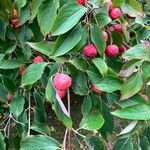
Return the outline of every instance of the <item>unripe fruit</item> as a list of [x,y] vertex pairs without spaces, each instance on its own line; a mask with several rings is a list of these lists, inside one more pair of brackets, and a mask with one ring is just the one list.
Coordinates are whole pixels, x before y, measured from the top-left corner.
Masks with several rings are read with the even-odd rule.
[[77,0],[77,3],[81,5],[85,6],[85,0]]
[[119,31],[117,32],[122,33],[123,30],[121,25],[119,24],[117,24],[113,26],[114,30],[115,31]]
[[107,32],[103,31],[103,34],[105,41],[108,41],[108,37],[109,37]]
[[14,9],[13,12],[13,16],[12,17],[13,19],[17,19],[18,17],[18,13],[16,9]]
[[119,53],[119,49],[116,45],[112,44],[113,45],[108,45],[106,48],[105,52],[108,57],[114,57]]
[[90,58],[90,59],[96,56],[97,54],[97,49],[95,45],[91,44],[90,44],[86,46],[85,46],[83,50],[84,55],[88,58]]
[[33,62],[36,63],[43,62],[44,61],[42,57],[40,56],[38,56],[34,58]]
[[65,96],[66,95],[66,91],[56,90],[57,93],[62,100]]
[[119,18],[119,16],[120,18],[122,14],[120,9],[118,8],[114,8],[109,12],[111,13],[109,13],[111,18],[114,20]]
[[100,94],[102,92],[98,89],[97,88],[94,84],[91,88],[93,92],[94,91],[96,94]]
[[7,96],[8,103],[9,105],[11,101],[13,97],[14,96],[10,93],[8,93]]
[[11,24],[13,28],[17,28],[18,24],[18,19],[12,19],[11,22]]
[[26,68],[26,67],[23,66],[19,68],[19,75],[21,75],[21,77],[24,72]]
[[125,52],[127,49],[125,45],[123,43],[120,48],[119,46],[119,51],[121,52]]
[[62,73],[58,74],[56,74],[53,81],[54,85],[54,87],[58,90],[64,91],[68,90],[72,83],[72,80],[70,76],[66,74]]

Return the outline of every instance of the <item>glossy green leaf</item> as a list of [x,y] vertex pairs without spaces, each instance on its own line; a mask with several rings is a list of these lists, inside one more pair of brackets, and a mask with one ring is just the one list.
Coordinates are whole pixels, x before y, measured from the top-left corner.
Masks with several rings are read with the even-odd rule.
[[13,69],[18,68],[22,66],[24,66],[24,62],[23,64],[20,60],[14,59],[10,60],[12,59],[8,60],[4,60],[0,62],[0,69]]
[[74,28],[71,32],[64,35],[60,36],[56,42],[54,54],[52,54],[56,57],[61,56],[65,54],[71,50],[81,39],[82,35],[82,29],[80,23],[78,26]]
[[59,6],[59,1],[57,0],[47,0],[43,2],[39,9],[37,16],[38,22],[41,29],[41,32],[45,35],[49,33],[50,32],[56,17],[57,10]]
[[25,101],[23,97],[15,97],[17,98],[13,98],[11,102],[10,109],[11,113],[16,117],[18,118],[21,113],[23,112]]
[[43,150],[56,150],[60,149],[60,144],[54,139],[50,137],[41,135],[34,135],[36,136],[31,136],[27,138],[27,139],[22,142],[20,150],[30,150],[28,149],[33,150],[37,150],[37,148]]
[[121,118],[135,120],[149,120],[150,118],[150,106],[143,104],[138,104],[140,105],[135,105],[130,107],[122,108],[121,110],[117,110],[111,113],[114,115]]
[[4,42],[5,39],[5,37],[7,26],[8,25],[4,22],[0,21],[0,28],[1,26],[0,35],[0,40],[1,38]]
[[102,75],[105,76],[107,75],[108,67],[106,63],[103,59],[99,58],[96,58],[92,60],[94,64]]
[[35,63],[30,65],[25,71],[22,77],[22,86],[30,85],[34,83],[40,79],[41,78],[45,68],[47,64],[46,62],[41,62],[39,63]]
[[27,2],[27,0],[15,0],[16,6],[17,4],[18,9],[21,9],[24,5],[25,7],[25,5]]
[[87,115],[83,116],[83,117],[80,123],[80,129],[83,129],[92,131],[100,129],[103,125],[104,124],[104,120],[100,112],[98,111],[93,111],[91,112]]
[[106,47],[106,42],[105,42],[102,30],[101,31],[100,27],[96,26],[98,25],[92,24],[91,27],[91,38],[93,43],[95,44],[100,55],[103,55],[104,52]]
[[98,84],[97,82],[96,86],[99,90],[111,93],[118,90],[121,90],[123,82],[118,78],[113,77],[109,76],[107,76],[103,78],[102,79]]
[[52,30],[52,34],[54,35],[58,35],[66,33],[68,31],[72,28],[79,22],[80,18],[84,15],[87,10],[88,9],[76,3],[69,2],[71,3],[68,3],[61,8],[54,23]]
[[128,78],[127,79],[124,83],[122,87],[121,94],[121,99],[124,100],[122,99],[127,99],[139,92],[142,88],[143,85],[142,72],[138,72],[136,73],[135,73]]
[[53,55],[52,54],[54,50],[54,42],[50,42],[44,41],[42,42],[35,43],[31,42],[28,42],[28,43],[30,46],[31,47],[35,50],[47,56]]
[[0,133],[0,146],[1,150],[6,150],[6,144],[3,136],[1,132]]

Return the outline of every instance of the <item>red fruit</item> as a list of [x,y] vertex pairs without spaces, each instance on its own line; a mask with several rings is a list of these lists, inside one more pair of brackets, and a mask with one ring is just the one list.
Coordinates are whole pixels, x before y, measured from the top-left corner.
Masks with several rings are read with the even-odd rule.
[[120,18],[122,14],[120,9],[118,8],[114,8],[109,12],[111,13],[109,13],[111,18],[114,20],[119,18],[119,16]]
[[113,8],[113,4],[111,0],[108,0],[109,11],[111,11]]
[[13,12],[13,16],[12,17],[13,19],[17,19],[18,17],[18,13],[16,9],[14,9]]
[[108,36],[109,37],[107,32],[103,31],[103,35],[106,42],[108,40]]
[[61,73],[60,74],[56,74],[53,81],[54,85],[54,87],[58,90],[65,91],[71,86],[72,82],[72,80],[69,75]]
[[84,55],[88,58],[92,58],[96,56],[97,54],[97,49],[95,45],[91,44],[90,44],[86,46],[85,46],[83,50]]
[[36,63],[43,62],[44,61],[42,57],[40,56],[38,56],[34,58],[33,62]]
[[102,92],[98,89],[97,88],[94,84],[91,88],[96,94],[100,94]]
[[77,3],[81,5],[85,6],[85,0],[77,0]]
[[116,45],[112,44],[113,45],[108,45],[106,48],[105,52],[108,57],[114,57],[119,53],[119,49]]
[[120,48],[119,46],[119,51],[121,52],[125,52],[127,49],[123,43]]
[[58,91],[56,91],[60,98],[63,99],[65,97],[66,93],[66,91],[56,90]]
[[19,71],[19,75],[22,75],[24,72],[26,68],[27,67],[21,66],[23,67],[20,67]]
[[114,30],[114,31],[118,31],[118,32],[122,33],[123,30],[121,25],[119,24],[117,24],[113,26]]
[[13,97],[14,96],[10,93],[7,94],[8,105],[10,103]]
[[142,95],[141,95],[147,103],[149,100],[148,96],[144,94]]
[[12,19],[11,22],[11,24],[13,28],[17,28],[18,23],[18,19]]

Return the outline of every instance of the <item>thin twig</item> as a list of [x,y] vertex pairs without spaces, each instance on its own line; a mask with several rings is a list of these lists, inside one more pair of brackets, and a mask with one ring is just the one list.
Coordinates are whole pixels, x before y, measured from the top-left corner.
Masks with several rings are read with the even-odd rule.
[[66,150],[66,143],[67,137],[68,129],[66,129],[63,142],[63,149]]

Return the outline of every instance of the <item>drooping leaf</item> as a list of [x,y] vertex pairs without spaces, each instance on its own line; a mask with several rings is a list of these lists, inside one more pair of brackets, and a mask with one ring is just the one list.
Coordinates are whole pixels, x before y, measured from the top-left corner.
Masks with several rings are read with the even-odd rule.
[[121,94],[121,100],[127,99],[139,92],[142,88],[143,84],[142,73],[140,72],[138,72],[132,75],[128,78],[127,79],[124,83],[122,87]]
[[91,112],[87,115],[83,116],[83,117],[80,123],[80,129],[83,129],[92,131],[100,129],[104,123],[104,120],[100,112],[98,111],[93,111]]
[[45,35],[49,33],[50,32],[56,17],[57,10],[59,6],[59,1],[57,0],[47,0],[43,2],[39,9],[37,16],[38,22],[41,29],[41,32]]
[[130,107],[122,108],[121,110],[117,110],[111,113],[114,115],[121,118],[135,120],[149,120],[150,118],[150,106],[143,104],[137,104],[139,105],[135,105]]
[[0,146],[1,150],[6,150],[6,144],[3,136],[1,132],[0,133]]
[[52,28],[52,34],[54,35],[58,35],[66,33],[68,31],[76,25],[80,19],[85,13],[87,10],[86,8],[82,6],[77,4],[78,3],[74,3],[70,2],[71,3],[68,3],[61,8],[57,16]]
[[44,62],[39,62],[41,63],[36,63],[32,64],[27,68],[26,69],[22,77],[22,86],[30,85],[34,83],[40,79],[41,78],[45,68],[48,63]]
[[31,136],[22,142],[20,150],[30,150],[28,149],[33,150],[37,150],[38,147],[38,149],[49,150],[55,150],[60,149],[60,144],[54,139],[50,137],[42,135],[34,135],[36,136]]

